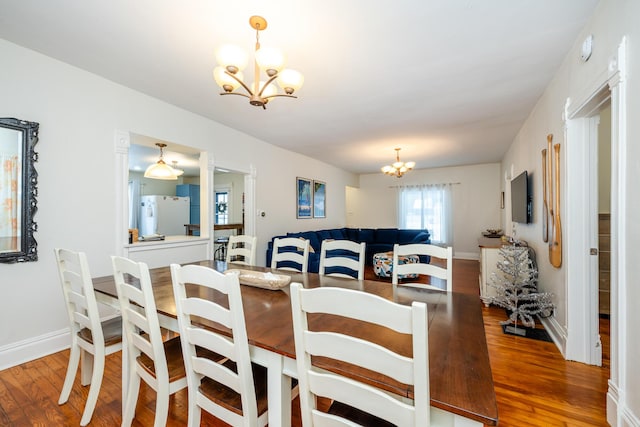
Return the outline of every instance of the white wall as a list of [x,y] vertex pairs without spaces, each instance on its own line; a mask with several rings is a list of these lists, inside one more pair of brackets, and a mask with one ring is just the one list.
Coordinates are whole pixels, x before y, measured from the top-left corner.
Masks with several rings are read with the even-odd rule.
[[360,175],[360,189],[348,189],[347,222],[349,226],[378,228],[398,226],[397,209],[397,191],[395,186],[401,185],[422,184],[457,183],[453,188],[454,234],[453,245],[455,258],[479,259],[478,239],[483,231],[489,228],[501,228],[500,207],[500,163],[467,166],[414,170],[399,179],[379,173]]
[[[557,307],[555,319],[562,326],[567,326],[566,275],[566,264],[557,270],[547,262],[547,246],[542,240],[540,214],[542,199],[540,174],[541,166],[541,150],[546,147],[546,134],[554,133],[554,141],[563,144],[563,108],[568,97],[577,104],[586,100],[606,77],[610,61],[623,37],[627,36],[627,89],[626,108],[627,126],[625,130],[627,145],[622,155],[623,173],[621,187],[628,190],[620,196],[626,199],[624,247],[620,256],[623,267],[620,273],[621,285],[619,302],[622,311],[618,326],[618,336],[612,336],[613,361],[612,388],[617,390],[619,396],[617,425],[640,425],[640,336],[637,331],[640,324],[640,310],[636,309],[640,297],[640,270],[636,261],[640,255],[640,222],[637,215],[640,210],[640,199],[637,195],[638,182],[640,182],[640,133],[640,89],[640,27],[637,20],[640,15],[640,1],[602,0],[589,23],[578,38],[552,81],[519,132],[502,163],[503,172],[508,173],[512,169],[533,171],[536,177],[534,195],[534,224],[518,227],[518,235],[529,242],[538,253],[540,285],[543,290],[552,292]],[[593,54],[587,63],[579,60],[581,43],[589,34],[593,34]],[[566,171],[561,171],[561,183],[562,187],[561,216],[566,194]],[[562,219],[563,225],[572,219],[564,215]]]
[[[258,262],[264,264],[267,239],[278,234],[315,228],[345,226],[345,185],[357,185],[356,176],[315,160],[278,148],[199,116],[19,46],[0,40],[2,95],[0,99],[0,117],[14,117],[40,123],[39,142],[35,149],[41,155],[36,166],[39,175],[38,208],[36,215],[39,258],[37,262],[0,265],[1,289],[0,312],[0,369],[16,361],[32,359],[69,343],[62,339],[68,325],[53,255],[54,246],[87,251],[93,276],[110,275],[110,255],[115,253],[116,195],[115,181],[116,159],[114,136],[116,130],[128,131],[213,153],[216,166],[225,166],[233,170],[256,170],[256,205],[268,214],[257,219],[256,232],[259,241]],[[295,179],[298,175],[327,181],[327,218],[319,220],[295,220]],[[214,102],[226,102],[217,98]]]

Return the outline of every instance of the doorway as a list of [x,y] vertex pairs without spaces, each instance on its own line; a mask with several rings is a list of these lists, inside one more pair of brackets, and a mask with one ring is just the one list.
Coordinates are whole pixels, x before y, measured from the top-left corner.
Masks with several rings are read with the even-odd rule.
[[[605,128],[600,126],[600,115],[607,117],[607,109],[611,103],[611,93],[608,87],[603,87],[566,121],[566,143],[564,149],[566,161],[566,208],[566,217],[572,220],[567,221],[566,236],[568,323],[567,330],[566,359],[601,366],[602,362],[602,344],[599,328],[599,310],[600,300],[599,285],[600,261],[605,261],[605,254],[601,257],[599,251],[599,222],[601,207],[599,203],[606,204],[605,200],[599,196],[616,193],[610,178],[608,182],[609,189],[600,191],[600,177],[606,173],[601,173],[599,165],[610,174],[618,165],[606,164],[606,158],[599,159],[599,139],[603,142],[611,141],[611,128],[608,137],[599,135],[600,131],[605,132]],[[609,248],[606,254],[610,258],[615,248]],[[610,201],[607,208],[601,208],[610,214]]]
[[241,173],[227,169],[215,168],[214,175],[213,208],[214,212],[214,240],[215,246],[214,259],[221,260],[225,259],[228,242],[231,235],[235,235],[246,234],[245,213],[245,182],[246,174]]
[[610,241],[610,350],[609,389],[607,395],[607,420],[610,425],[616,425],[620,409],[621,382],[627,376],[624,352],[620,352],[620,343],[626,342],[628,332],[622,325],[626,324],[627,314],[626,294],[628,286],[625,273],[627,238],[625,210],[627,203],[626,164],[623,157],[627,151],[626,91],[626,40],[624,37],[605,68],[597,75],[603,79],[586,92],[578,93],[577,101],[567,98],[564,111],[565,129],[565,200],[567,222],[566,283],[567,325],[566,329],[565,358],[593,365],[602,365],[602,345],[599,333],[599,307],[598,228],[598,174],[597,131],[601,113],[610,105],[611,126]]
[[[598,291],[598,314],[600,318],[601,328],[604,321],[608,321],[610,317],[610,304],[611,238],[611,106],[609,101],[599,112],[599,120],[597,136],[597,164],[598,186],[598,208],[597,212],[598,218]],[[604,359],[609,354],[603,354]],[[607,349],[603,345],[603,352]]]

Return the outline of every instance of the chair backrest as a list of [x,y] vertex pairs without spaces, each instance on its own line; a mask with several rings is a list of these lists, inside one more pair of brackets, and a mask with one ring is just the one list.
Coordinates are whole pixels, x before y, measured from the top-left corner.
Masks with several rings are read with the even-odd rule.
[[[237,275],[226,275],[204,266],[171,264],[171,273],[175,300],[189,391],[189,403],[193,402],[217,417],[232,425],[242,425],[243,419],[254,420],[258,418],[258,413],[240,287]],[[210,401],[203,403],[206,399],[199,388],[206,377],[241,394],[242,415]],[[237,368],[234,372],[227,365],[196,355],[196,347],[203,348],[223,356],[234,362]],[[225,336],[211,331],[193,323],[193,316],[222,325],[230,330],[230,336]],[[222,294],[227,298],[212,298],[212,289]],[[187,297],[186,284],[197,289]]]
[[310,240],[293,237],[288,238],[274,238],[271,264],[271,269],[277,269],[296,271],[306,273],[308,268],[308,261],[310,249]]
[[[429,368],[428,347],[427,308],[423,302],[413,302],[410,307],[398,304],[378,296],[359,291],[334,287],[304,289],[300,283],[292,283],[291,288],[291,298],[302,420],[304,426],[321,425],[340,425],[328,423],[329,416],[316,407],[316,396],[321,396],[355,408],[399,426],[430,426]],[[413,387],[414,397],[412,401],[403,396],[384,392],[370,384],[317,368],[311,364],[311,357],[325,357],[374,371]],[[380,325],[389,329],[389,334],[398,334],[411,342],[406,349],[409,354],[398,354],[393,350],[364,339],[361,333],[363,324]],[[326,314],[346,317],[339,332],[322,330],[322,319],[313,319],[314,314]]]
[[71,328],[71,334],[75,335],[84,328],[88,329],[91,333],[93,345],[105,346],[101,321],[86,254],[82,252],[76,252],[56,247],[55,252],[60,282],[62,286]]
[[[452,247],[444,247],[428,244],[413,244],[403,245],[395,244],[394,248],[392,270],[392,284],[395,286],[399,284],[399,275],[406,275],[415,274],[432,276],[446,281],[446,289],[421,283],[404,282],[401,284],[406,285],[424,287],[450,292],[452,291],[452,256],[453,252]],[[411,256],[415,255],[421,258],[427,257],[431,258],[429,263],[425,263],[420,260],[417,262],[408,262],[404,263],[400,262],[401,257]],[[432,258],[439,258],[441,263],[446,263],[445,267],[434,264]]]
[[[156,306],[148,266],[142,262],[136,262],[126,258],[112,255],[113,274],[123,319],[123,331],[126,335],[129,360],[134,360],[144,352],[153,362],[155,366],[155,373],[158,381],[168,381],[168,370]],[[155,380],[146,376],[145,382],[152,384]]]
[[84,386],[90,381],[90,385],[81,419],[80,425],[87,425],[91,420],[98,398],[103,379],[106,355],[122,350],[122,319],[118,316],[101,321],[100,315],[87,260],[85,253],[72,251],[55,247],[54,251],[57,263],[59,277],[62,287],[70,323],[71,344],[67,369],[58,404],[63,404],[68,402],[80,361],[86,351],[94,356],[86,359],[89,363],[83,363],[81,378],[81,382]]
[[227,263],[233,262],[232,263],[248,265],[255,265],[256,260],[257,242],[257,237],[246,235],[231,235],[229,239],[227,247],[226,260]]
[[347,240],[322,240],[319,268],[319,274],[362,280],[364,279],[364,275],[365,253],[366,243],[359,243]]

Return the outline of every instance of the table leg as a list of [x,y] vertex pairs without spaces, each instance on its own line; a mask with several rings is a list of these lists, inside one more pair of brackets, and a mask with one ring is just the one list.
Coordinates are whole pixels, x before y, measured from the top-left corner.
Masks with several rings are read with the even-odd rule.
[[287,426],[291,425],[291,378],[283,373],[284,361],[284,356],[256,347],[251,346],[251,360],[267,368],[268,406],[268,422],[270,426]]

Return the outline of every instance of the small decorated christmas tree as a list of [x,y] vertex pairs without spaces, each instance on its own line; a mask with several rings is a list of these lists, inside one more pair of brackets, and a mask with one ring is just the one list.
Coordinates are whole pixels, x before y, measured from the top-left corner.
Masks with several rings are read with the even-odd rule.
[[516,333],[520,335],[525,335],[525,331],[517,328],[518,322],[527,327],[533,328],[535,324],[534,316],[539,315],[546,316],[550,315],[554,307],[551,301],[552,293],[542,293],[537,291],[537,281],[538,273],[529,254],[529,247],[505,245],[499,250],[503,260],[497,263],[498,273],[493,273],[490,280],[490,285],[497,289],[497,295],[488,298],[489,302],[507,309],[510,314],[508,319],[500,323],[504,325],[515,325],[506,327],[507,332]]

